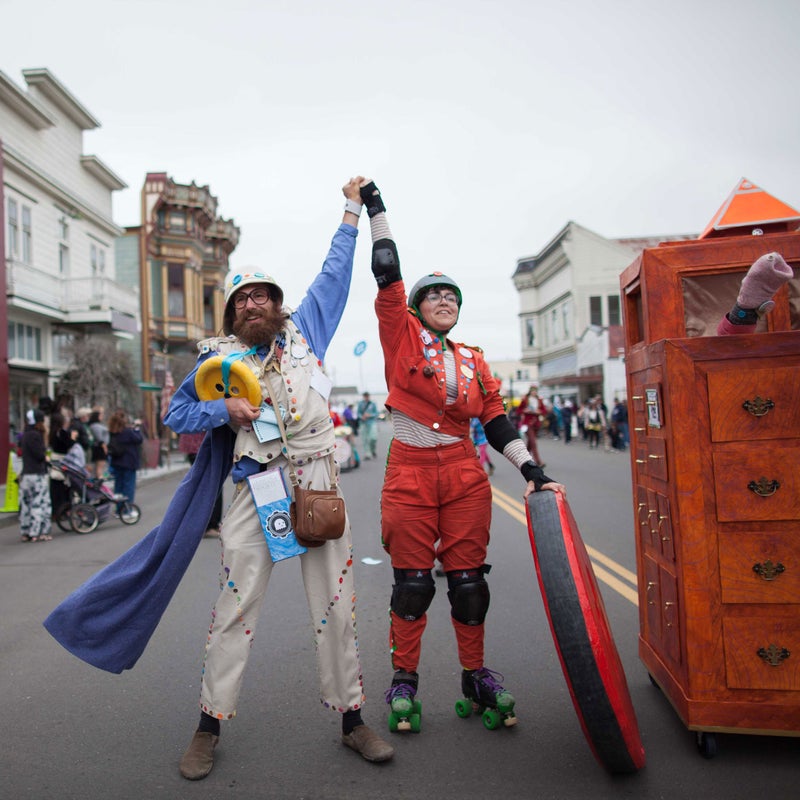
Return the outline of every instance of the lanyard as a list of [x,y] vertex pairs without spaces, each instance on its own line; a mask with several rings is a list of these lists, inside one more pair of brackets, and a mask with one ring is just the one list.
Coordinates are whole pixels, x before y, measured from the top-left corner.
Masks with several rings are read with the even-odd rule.
[[230,397],[230,371],[233,363],[249,355],[256,353],[257,348],[254,346],[246,351],[237,353],[231,353],[224,358],[221,365],[221,374],[225,397]]

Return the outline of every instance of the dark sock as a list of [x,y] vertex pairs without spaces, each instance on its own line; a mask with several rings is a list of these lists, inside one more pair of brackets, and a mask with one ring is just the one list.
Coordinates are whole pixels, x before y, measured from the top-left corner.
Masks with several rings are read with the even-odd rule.
[[209,732],[216,736],[220,736],[220,721],[204,712],[201,712],[200,722],[197,730],[201,732]]
[[342,730],[345,735],[351,733],[354,728],[364,724],[360,710],[350,710],[342,713]]

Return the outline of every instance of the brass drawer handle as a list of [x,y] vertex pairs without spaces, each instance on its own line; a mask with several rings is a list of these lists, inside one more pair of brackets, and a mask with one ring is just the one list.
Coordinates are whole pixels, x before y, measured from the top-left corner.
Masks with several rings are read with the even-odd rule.
[[764,416],[776,406],[771,399],[763,399],[759,396],[757,396],[752,400],[745,400],[741,406],[749,413],[756,417],[760,417]]
[[649,454],[648,457],[649,459],[653,459],[655,460],[664,458],[664,456],[663,455],[659,455]]
[[648,605],[655,605],[654,601],[651,597],[653,590],[657,587],[657,583],[650,580],[647,584],[646,589],[647,601]]
[[753,565],[752,570],[765,581],[773,581],[777,576],[785,571],[785,567],[781,562],[773,563],[770,559],[763,563],[763,564],[759,562]]
[[756,652],[759,657],[771,666],[775,667],[779,666],[782,662],[790,657],[790,650],[771,643],[767,648],[759,648]]
[[763,476],[757,481],[751,481],[746,487],[759,496],[766,497],[773,495],[780,487],[779,481],[775,480],[769,480]]

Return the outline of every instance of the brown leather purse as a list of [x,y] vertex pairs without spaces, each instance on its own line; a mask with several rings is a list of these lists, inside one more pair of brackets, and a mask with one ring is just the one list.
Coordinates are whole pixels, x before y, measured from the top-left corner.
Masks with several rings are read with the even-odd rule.
[[336,490],[323,490],[305,489],[294,484],[294,499],[290,506],[291,525],[300,544],[307,547],[317,547],[323,545],[326,541],[340,538],[344,532],[346,520],[344,499],[338,495]]

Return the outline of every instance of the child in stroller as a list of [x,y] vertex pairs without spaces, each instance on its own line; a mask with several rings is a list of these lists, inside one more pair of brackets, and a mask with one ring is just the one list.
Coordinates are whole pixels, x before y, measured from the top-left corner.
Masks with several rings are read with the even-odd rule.
[[140,508],[123,495],[116,495],[99,479],[90,476],[85,468],[71,460],[68,453],[62,462],[51,462],[51,480],[63,480],[67,487],[68,502],[54,511],[55,521],[62,530],[89,534],[112,515],[119,518],[124,524],[131,525],[139,521],[141,514]]

